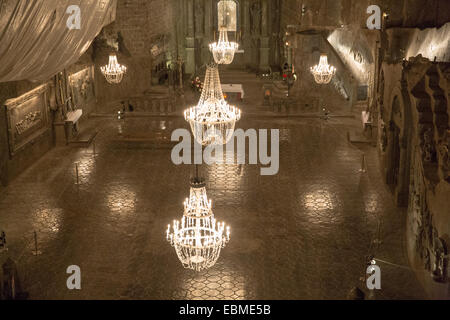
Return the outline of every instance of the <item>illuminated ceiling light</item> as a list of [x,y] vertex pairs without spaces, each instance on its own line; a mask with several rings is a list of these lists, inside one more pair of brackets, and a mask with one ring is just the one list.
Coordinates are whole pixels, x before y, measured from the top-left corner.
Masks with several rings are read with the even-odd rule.
[[238,51],[239,45],[235,42],[229,42],[228,37],[228,32],[226,28],[222,27],[220,30],[219,41],[214,43],[210,44],[210,51],[212,52],[214,59],[217,64],[221,64],[228,65],[233,62],[236,51]]
[[210,64],[207,67],[203,90],[198,105],[190,108],[185,111],[185,118],[190,124],[194,136],[197,142],[203,146],[210,145],[221,145],[225,144],[232,138],[236,122],[240,120],[241,114],[240,109],[229,105],[224,98],[221,86],[218,68],[216,64]]
[[313,75],[317,84],[327,84],[331,82],[332,78],[335,74],[336,72],[336,68],[328,64],[327,54],[322,54],[320,58],[320,60],[319,64],[313,67],[311,67],[311,72]]
[[118,84],[122,82],[123,77],[127,70],[127,67],[118,63],[117,56],[113,54],[109,56],[109,64],[104,66],[100,68],[102,73],[105,77],[108,83],[113,84]]
[[198,272],[210,268],[215,265],[220,255],[221,249],[224,248],[230,239],[230,227],[226,227],[224,222],[217,222],[212,211],[211,201],[207,197],[205,183],[202,179],[195,178],[191,181],[190,196],[184,203],[184,213],[181,222],[176,220],[173,222],[172,229],[169,224],[166,236],[168,240],[175,249],[178,257],[185,268],[194,270]]

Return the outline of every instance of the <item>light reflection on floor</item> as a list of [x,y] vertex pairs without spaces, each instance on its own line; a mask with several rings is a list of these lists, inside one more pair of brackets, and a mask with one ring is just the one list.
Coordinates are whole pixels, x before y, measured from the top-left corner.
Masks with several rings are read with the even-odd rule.
[[185,292],[185,296],[179,296],[175,293],[174,298],[178,299],[199,300],[206,300],[210,299],[217,300],[242,300],[251,299],[252,297],[248,295],[245,289],[245,277],[234,270],[224,267],[219,263],[217,267],[202,273],[195,274],[182,280],[182,287],[180,292]]
[[[316,119],[290,121],[276,120],[246,120],[239,123],[240,128],[282,128],[280,152],[280,171],[278,175],[261,177],[259,165],[202,165],[200,171],[207,180],[208,196],[212,201],[217,219],[225,222],[232,227],[231,240],[213,268],[201,273],[184,270],[174,250],[165,239],[167,224],[181,216],[183,211],[182,203],[189,191],[189,180],[193,173],[192,165],[176,166],[170,162],[170,146],[157,147],[140,142],[141,138],[155,139],[157,133],[167,136],[177,127],[188,128],[183,120],[166,121],[164,131],[159,120],[129,118],[121,121],[100,119],[96,125],[102,129],[97,138],[97,155],[92,155],[92,149],[55,148],[0,195],[0,224],[9,234],[10,254],[20,261],[24,287],[34,299],[326,299],[345,298],[349,290],[358,283],[372,236],[377,229],[377,220],[369,217],[384,216],[383,232],[390,235],[380,250],[385,259],[401,264],[408,263],[402,251],[403,236],[397,231],[403,228],[404,221],[379,175],[375,175],[370,179],[358,173],[361,153],[350,146],[343,135],[336,134],[337,130],[345,131],[345,126]],[[412,273],[388,269],[384,274],[383,298],[409,298],[424,297]],[[69,293],[65,285],[67,265],[79,264],[83,274],[83,290]],[[35,258],[29,249],[23,251],[23,241],[32,249],[34,229],[39,232],[39,242],[43,255]],[[75,185],[74,162],[79,162],[80,183]],[[120,141],[121,137],[138,138],[138,142]],[[368,168],[374,172],[379,169],[374,161]],[[376,158],[376,151],[368,155]]]

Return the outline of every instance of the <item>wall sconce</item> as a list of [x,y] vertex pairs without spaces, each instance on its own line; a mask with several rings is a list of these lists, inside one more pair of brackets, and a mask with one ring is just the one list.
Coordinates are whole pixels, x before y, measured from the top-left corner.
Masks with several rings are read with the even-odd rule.
[[306,5],[303,4],[302,6],[301,13],[302,11],[302,15],[303,17],[306,13],[307,9]]

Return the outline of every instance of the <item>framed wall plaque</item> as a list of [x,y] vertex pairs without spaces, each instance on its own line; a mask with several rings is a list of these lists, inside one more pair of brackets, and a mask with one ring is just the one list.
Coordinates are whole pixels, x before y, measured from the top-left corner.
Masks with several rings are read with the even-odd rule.
[[23,149],[29,144],[32,143],[50,129],[49,122],[47,93],[48,95],[49,84],[48,83],[38,87],[31,91],[17,98],[7,100],[5,103],[8,131],[8,136],[10,155],[12,157],[18,152]]

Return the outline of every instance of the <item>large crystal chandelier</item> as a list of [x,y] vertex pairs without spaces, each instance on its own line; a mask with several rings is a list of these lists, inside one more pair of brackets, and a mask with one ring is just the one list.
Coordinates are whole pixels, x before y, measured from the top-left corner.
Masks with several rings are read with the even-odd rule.
[[228,32],[226,28],[222,27],[219,31],[219,41],[214,43],[210,44],[210,51],[212,52],[214,59],[217,64],[223,64],[228,65],[232,63],[234,59],[235,54],[239,47],[239,45],[235,42],[229,42],[228,37]]
[[334,76],[336,72],[336,68],[328,64],[328,59],[326,54],[322,54],[320,58],[320,60],[319,64],[313,67],[311,67],[311,72],[314,76],[316,83],[321,84],[327,84],[331,82],[333,76]]
[[230,227],[225,227],[225,223],[221,222],[217,222],[212,211],[211,201],[207,197],[205,185],[204,181],[195,177],[191,182],[190,197],[184,202],[184,213],[181,221],[174,221],[172,227],[169,225],[167,231],[167,239],[175,249],[178,257],[184,267],[192,270],[199,271],[210,268],[215,265],[220,255],[221,250],[230,241]]
[[241,110],[233,106],[231,106],[225,101],[221,86],[218,68],[216,64],[210,64],[207,67],[203,90],[198,105],[190,108],[185,111],[185,118],[190,124],[194,136],[197,142],[203,146],[210,145],[215,145],[226,144],[232,137],[234,132],[235,124],[241,118]]
[[118,63],[117,56],[113,54],[109,56],[109,64],[104,66],[100,68],[102,73],[105,77],[108,83],[113,84],[118,84],[122,81],[123,77],[127,70],[127,67]]

